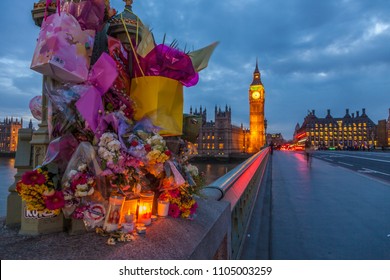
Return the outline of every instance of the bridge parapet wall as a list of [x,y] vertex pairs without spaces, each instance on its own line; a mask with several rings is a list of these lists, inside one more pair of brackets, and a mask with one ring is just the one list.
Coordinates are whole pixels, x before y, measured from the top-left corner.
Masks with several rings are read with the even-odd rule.
[[260,188],[260,184],[262,180],[267,162],[268,162],[269,148],[265,148],[229,172],[212,183],[205,189],[205,193],[216,200],[229,202],[231,210],[231,219],[230,224],[231,230],[230,243],[230,258],[236,259],[239,257],[248,226],[250,218],[252,214],[254,203],[258,195]]

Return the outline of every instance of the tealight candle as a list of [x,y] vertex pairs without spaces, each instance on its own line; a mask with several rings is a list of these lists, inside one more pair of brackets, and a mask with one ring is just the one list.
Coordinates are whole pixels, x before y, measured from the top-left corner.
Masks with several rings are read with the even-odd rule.
[[144,226],[142,227],[137,227],[137,233],[140,234],[145,234],[146,232],[146,227]]
[[123,223],[122,226],[122,231],[126,233],[131,233],[134,229],[134,223],[132,222],[130,223]]

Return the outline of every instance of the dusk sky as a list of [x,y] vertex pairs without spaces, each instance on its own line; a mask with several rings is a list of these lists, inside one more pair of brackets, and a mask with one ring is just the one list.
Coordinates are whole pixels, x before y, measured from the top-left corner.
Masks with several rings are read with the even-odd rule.
[[[339,0],[317,1],[307,0],[271,1],[255,0],[227,1],[213,0],[134,0],[133,11],[143,22],[151,27],[157,43],[161,43],[165,32],[167,44],[176,39],[181,49],[193,50],[201,48],[215,41],[220,41],[210,60],[208,68],[200,72],[200,82],[195,86],[184,90],[184,111],[189,112],[190,106],[207,108],[208,120],[214,119],[214,107],[231,106],[233,123],[249,127],[249,109],[248,92],[257,58],[266,93],[265,116],[268,121],[268,133],[282,133],[285,139],[291,139],[296,123],[301,124],[308,111],[315,109],[317,117],[325,117],[328,108],[333,117],[343,117],[347,108],[354,113],[365,108],[368,116],[376,123],[380,120],[388,118],[390,105],[390,0]],[[1,11],[0,82],[0,121],[5,117],[22,117],[27,122],[31,117],[28,105],[31,98],[40,94],[42,86],[42,76],[29,68],[40,28],[35,26],[31,16],[34,1],[26,0],[20,1],[2,0],[0,4]],[[121,13],[125,5],[122,0],[111,0],[111,5]]]

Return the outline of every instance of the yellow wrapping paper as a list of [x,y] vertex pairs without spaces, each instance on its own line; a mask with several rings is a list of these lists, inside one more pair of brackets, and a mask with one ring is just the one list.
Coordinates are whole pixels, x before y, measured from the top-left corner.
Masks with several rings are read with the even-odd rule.
[[139,120],[148,116],[154,125],[161,128],[159,134],[163,136],[177,136],[182,134],[183,120],[183,85],[177,81],[169,78],[158,76],[146,76],[132,79],[130,95],[136,105],[136,109],[135,120]]

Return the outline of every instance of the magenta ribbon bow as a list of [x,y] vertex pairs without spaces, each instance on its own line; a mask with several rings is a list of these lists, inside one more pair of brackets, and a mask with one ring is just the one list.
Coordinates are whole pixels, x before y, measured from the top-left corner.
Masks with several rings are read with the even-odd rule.
[[76,102],[76,106],[79,112],[87,123],[90,128],[95,132],[97,127],[99,123],[100,115],[104,113],[104,109],[102,100],[102,96],[107,92],[117,78],[118,74],[116,67],[116,64],[112,57],[106,53],[103,53],[99,58],[90,71],[89,76],[87,82],[90,85],[84,93],[82,93],[80,99]]

